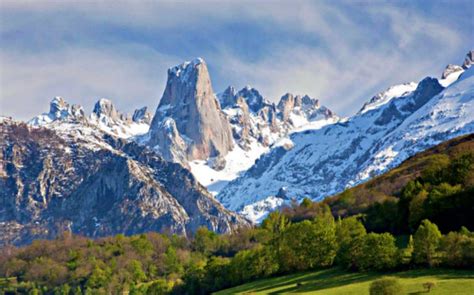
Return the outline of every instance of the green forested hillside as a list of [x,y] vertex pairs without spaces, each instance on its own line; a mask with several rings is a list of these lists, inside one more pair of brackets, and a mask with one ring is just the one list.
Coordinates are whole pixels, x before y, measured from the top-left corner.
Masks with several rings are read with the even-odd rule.
[[[369,281],[381,275],[373,273],[399,274],[441,268],[472,270],[467,272],[450,272],[454,279],[459,280],[456,286],[439,281],[439,290],[452,292],[470,287],[474,267],[473,198],[473,172],[474,168],[473,145],[474,136],[470,135],[450,141],[405,161],[401,166],[369,182],[319,203],[312,202],[308,199],[270,214],[259,227],[243,229],[230,235],[218,235],[202,227],[191,239],[163,234],[151,233],[128,237],[121,235],[95,240],[65,234],[53,241],[35,241],[32,245],[20,248],[4,247],[0,254],[0,292],[8,294],[113,294],[119,293],[142,294],[206,294],[260,279],[311,271],[315,274],[336,272],[330,280],[342,287],[367,289]],[[420,285],[415,277],[400,279],[402,283]],[[264,281],[268,288],[279,280],[275,278]],[[295,285],[284,287],[295,291]],[[361,283],[357,278],[367,278]]]
[[474,230],[474,220],[472,216],[474,209],[474,170],[472,164],[474,160],[474,134],[470,134],[443,143],[408,159],[396,168],[367,182],[347,190],[336,196],[327,199],[323,202],[330,206],[335,216],[347,216],[362,213],[366,214],[364,223],[368,230],[381,232],[388,231],[398,234],[407,234],[416,229],[422,219],[429,219],[437,224],[445,232],[459,229],[462,225]]

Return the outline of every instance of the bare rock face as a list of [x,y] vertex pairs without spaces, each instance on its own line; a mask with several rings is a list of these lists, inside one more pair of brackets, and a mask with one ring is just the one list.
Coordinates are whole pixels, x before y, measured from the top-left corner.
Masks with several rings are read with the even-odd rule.
[[289,93],[287,93],[281,97],[280,101],[277,107],[279,111],[280,109],[282,120],[284,121],[288,121],[290,113],[294,108],[295,106],[295,96]]
[[222,93],[218,95],[220,103],[222,108],[230,107],[234,105],[236,102],[236,96],[237,92],[235,88],[232,86],[227,87]]
[[91,125],[79,123],[69,129],[56,130],[43,127],[35,127],[11,120],[1,119],[0,124],[0,236],[0,246],[9,243],[21,245],[39,238],[53,238],[65,230],[90,237],[99,237],[121,233],[129,235],[151,231],[165,231],[184,235],[191,234],[201,225],[220,233],[231,232],[239,227],[249,225],[246,220],[227,210],[210,195],[195,179],[189,171],[178,164],[165,161],[150,149],[103,132]]
[[451,74],[456,72],[463,71],[463,69],[462,67],[457,65],[449,64],[449,66],[448,64],[442,74],[441,78],[444,79],[445,79]]
[[255,113],[262,109],[265,103],[265,102],[262,96],[257,89],[253,88],[249,86],[247,86],[242,89],[236,94],[236,97],[244,97],[247,104],[250,110]]
[[92,114],[92,117],[103,123],[107,125],[114,124],[115,122],[122,121],[130,123],[133,119],[128,115],[119,113],[111,101],[104,98],[100,98],[97,102],[94,107]]
[[159,142],[158,138],[164,121],[171,117],[174,121],[177,130],[186,143],[186,147],[183,152],[188,160],[201,159],[226,155],[233,147],[231,128],[222,111],[213,91],[206,63],[203,59],[199,58],[190,62],[186,62],[168,70],[168,80],[164,93],[151,124],[149,145],[154,146],[159,145],[159,151],[163,154],[173,148],[165,143]]
[[29,121],[29,124],[39,126],[47,124],[52,122],[59,121],[80,121],[85,119],[85,115],[84,111],[82,107],[78,105],[71,105],[65,101],[63,97],[54,97],[50,103],[50,109],[48,113],[44,113],[40,115],[35,117]]
[[151,122],[152,117],[151,113],[147,111],[147,107],[143,107],[139,109],[137,109],[135,110],[133,115],[132,117],[132,121],[138,123],[143,123],[150,124]]
[[462,67],[465,69],[467,69],[471,67],[471,66],[474,62],[474,50],[472,50],[467,53],[467,54],[464,62]]
[[294,95],[290,93],[288,93],[282,96],[277,106],[281,120],[285,123],[288,123],[293,125],[296,123],[291,119],[291,114],[301,117],[303,117],[310,121],[314,120],[318,118],[323,118],[328,119],[337,117],[333,112],[324,106],[320,106],[319,99],[312,98],[307,95],[302,96],[298,95]]

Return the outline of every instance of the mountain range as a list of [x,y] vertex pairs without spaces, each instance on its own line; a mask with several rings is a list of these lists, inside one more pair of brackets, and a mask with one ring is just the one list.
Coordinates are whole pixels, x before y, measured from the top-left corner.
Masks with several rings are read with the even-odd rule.
[[294,199],[306,197],[318,200],[365,181],[397,165],[410,156],[448,139],[474,131],[474,81],[472,65],[474,52],[470,50],[462,66],[448,64],[440,79],[427,77],[418,83],[412,82],[391,87],[368,100],[356,114],[348,118],[342,118],[310,96],[286,93],[276,103],[262,95],[257,89],[247,86],[240,90],[230,86],[217,95],[214,91],[206,62],[201,57],[170,68],[165,89],[154,115],[143,106],[131,115],[123,114],[107,99],[99,99],[88,116],[81,106],[69,104],[64,98],[56,97],[51,101],[49,112],[37,116],[25,123],[6,117],[0,117],[0,197],[1,207],[0,216],[2,243],[26,243],[36,238],[50,238],[65,230],[93,237],[122,233],[130,234],[155,230],[188,235],[202,225],[222,234],[259,221],[270,211]]

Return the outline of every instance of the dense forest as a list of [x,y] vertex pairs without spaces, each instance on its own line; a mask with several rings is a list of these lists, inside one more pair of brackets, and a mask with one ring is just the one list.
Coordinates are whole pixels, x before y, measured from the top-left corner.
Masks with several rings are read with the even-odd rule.
[[0,289],[7,294],[25,293],[34,294],[104,294],[126,292],[133,294],[206,294],[256,279],[288,273],[336,266],[353,271],[390,271],[414,268],[441,267],[474,269],[474,263],[474,181],[473,136],[469,135],[444,144],[410,159],[395,169],[367,183],[320,202],[305,199],[270,214],[259,227],[242,229],[230,235],[218,235],[201,227],[190,239],[173,235],[150,233],[128,237],[121,235],[94,240],[65,233],[53,241],[36,241],[27,247],[18,248],[11,246],[4,247],[0,255]]

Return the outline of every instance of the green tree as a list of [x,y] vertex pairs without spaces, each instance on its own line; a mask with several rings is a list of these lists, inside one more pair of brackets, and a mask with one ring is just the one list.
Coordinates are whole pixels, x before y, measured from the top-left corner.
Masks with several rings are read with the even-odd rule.
[[442,253],[443,261],[443,265],[450,267],[466,267],[474,265],[474,238],[460,233],[455,232],[452,232],[441,238],[440,249]]
[[422,264],[426,264],[430,266],[433,266],[437,264],[437,250],[442,236],[437,226],[429,221],[430,220],[424,219],[421,223],[416,232],[414,236],[414,259],[415,263]]
[[365,270],[386,270],[391,269],[396,266],[396,260],[397,248],[395,245],[395,238],[391,234],[387,233],[379,234],[373,233],[369,233],[364,237],[364,241],[361,254],[357,260],[359,265],[360,269]]
[[205,275],[203,279],[202,287],[201,291],[208,293],[229,287],[230,287],[229,270],[230,261],[228,258],[224,258],[216,256],[212,256],[209,260],[205,268]]
[[142,282],[146,280],[148,278],[143,270],[141,261],[135,260],[131,260],[129,266],[129,270],[132,276],[132,280],[136,283]]
[[272,254],[278,262],[278,265],[282,265],[286,262],[282,256],[283,239],[283,235],[287,229],[291,224],[287,217],[279,212],[273,211],[266,217],[262,223],[261,227],[268,233],[269,237],[267,244]]
[[306,220],[298,223],[292,224],[284,234],[284,247],[282,253],[284,260],[282,267],[285,270],[302,270],[311,269],[317,267],[324,267],[332,265],[337,250],[336,231],[334,219],[331,214],[323,214],[315,218],[313,222]]
[[399,260],[402,265],[410,265],[413,259],[414,243],[413,236],[411,235],[409,236],[409,240],[407,246],[407,247],[400,250],[400,256]]
[[103,269],[97,265],[96,265],[88,279],[87,278],[86,288],[91,289],[98,289],[106,286],[109,280],[109,275],[107,270]]
[[338,252],[336,258],[336,263],[345,267],[349,268],[354,269],[358,268],[357,259],[361,254],[364,240],[366,234],[366,230],[362,223],[355,217],[349,217],[344,219],[339,219],[336,226],[336,232],[337,242],[339,247]]
[[201,253],[208,256],[216,251],[218,247],[218,235],[215,233],[209,230],[205,227],[201,227],[199,228],[198,228],[195,234],[193,242],[193,248]]
[[412,229],[416,228],[416,227],[423,218],[425,214],[425,210],[424,205],[428,197],[428,192],[422,189],[422,190],[417,193],[412,199],[409,204],[409,216],[408,223],[410,228]]
[[180,262],[177,255],[175,248],[171,245],[166,251],[164,261],[166,273],[168,275],[172,273],[180,274],[183,270],[183,267]]
[[309,198],[305,197],[301,203],[300,206],[304,207],[305,208],[310,208],[313,204],[313,203]]

